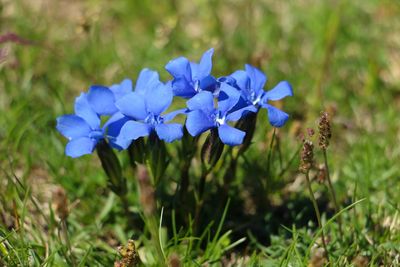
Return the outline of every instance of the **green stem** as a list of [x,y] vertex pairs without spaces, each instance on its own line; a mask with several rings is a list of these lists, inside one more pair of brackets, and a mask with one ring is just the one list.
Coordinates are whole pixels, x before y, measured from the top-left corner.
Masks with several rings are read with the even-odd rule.
[[[339,206],[337,200],[335,191],[331,181],[330,176],[328,164],[326,149],[323,149],[324,161],[327,179],[328,181],[328,187],[331,195],[334,202],[335,209],[335,213],[338,213],[339,211]],[[342,223],[341,216],[338,217],[339,229],[341,237],[343,237]]]
[[272,136],[269,147],[268,160],[267,171],[269,174],[270,167],[270,163],[272,156],[272,152],[273,144],[275,139],[276,131],[276,127],[275,129],[274,127]]
[[205,189],[206,179],[208,175],[209,171],[205,170],[203,170],[202,173],[200,180],[199,189],[199,198],[201,202],[203,199],[204,191]]
[[329,253],[326,244],[325,237],[323,229],[322,224],[320,213],[314,194],[311,187],[311,184],[308,171],[307,172],[306,174],[305,174],[307,182],[307,185],[312,203],[315,211],[319,227],[321,232],[322,243],[325,251],[327,262],[328,260],[329,265],[331,265],[329,257]]
[[265,189],[269,186],[270,182],[270,163],[272,156],[272,150],[275,137],[276,133],[276,128],[274,128],[273,131],[272,137],[270,142],[268,154],[267,163],[267,174],[266,185],[264,184]]
[[223,192],[224,194],[223,199],[227,198],[228,194],[228,191],[232,181],[235,179],[236,175],[237,162],[240,155],[240,154],[235,155],[237,156],[232,155],[230,160],[229,165],[223,177],[224,184],[223,187]]
[[129,229],[133,229],[139,232],[142,230],[143,224],[142,220],[138,217],[132,212],[130,211],[129,206],[129,201],[126,194],[122,194],[124,195],[118,195],[122,203],[123,210],[126,218],[127,218],[128,226]]
[[181,203],[184,203],[186,195],[188,190],[189,184],[189,173],[190,163],[189,161],[185,161],[185,163],[183,163],[181,170],[181,176],[179,192],[179,198],[181,201]]
[[207,175],[209,174],[209,171],[203,168],[201,178],[200,177],[199,191],[199,195],[198,199],[196,203],[195,215],[194,220],[194,224],[195,230],[199,229],[199,225],[200,215],[204,200],[204,192]]
[[293,154],[289,160],[290,161],[286,164],[285,168],[282,169],[278,176],[278,177],[282,177],[286,172],[292,164],[298,155],[302,147],[302,144],[300,144],[297,149]]
[[126,195],[125,194],[123,195],[119,195],[119,196],[121,200],[124,212],[127,219],[128,219],[128,223],[131,224],[132,219],[129,208],[128,200]]

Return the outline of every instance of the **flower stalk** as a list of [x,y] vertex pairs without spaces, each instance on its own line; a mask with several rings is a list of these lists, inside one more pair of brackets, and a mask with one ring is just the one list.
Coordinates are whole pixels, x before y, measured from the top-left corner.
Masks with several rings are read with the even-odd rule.
[[[319,132],[318,138],[319,140],[319,146],[322,150],[323,153],[326,176],[328,183],[328,188],[330,192],[332,199],[334,203],[335,211],[335,213],[338,213],[340,209],[337,201],[336,194],[330,176],[328,161],[327,154],[327,150],[331,136],[331,129],[330,124],[329,117],[327,112],[321,112],[321,116],[320,117],[318,126]],[[343,235],[342,224],[341,216],[339,214],[338,219],[339,231],[341,235],[342,237]]]
[[197,151],[197,147],[198,137],[192,137],[188,132],[186,128],[184,128],[184,132],[183,134],[181,146],[179,151],[179,155],[181,160],[179,165],[180,173],[179,197],[181,203],[185,203],[186,197],[188,190],[190,181],[189,180],[189,171],[191,164],[192,159]]
[[115,153],[106,141],[101,141],[97,146],[97,152],[103,168],[108,178],[108,186],[116,195],[121,196],[127,194],[127,187],[125,178],[122,175],[122,171],[121,166],[117,157]]
[[109,145],[108,143],[103,140],[98,144],[96,149],[103,168],[108,178],[108,185],[111,190],[120,198],[124,214],[127,219],[129,228],[130,226],[137,230],[140,229],[140,220],[134,217],[134,214],[130,210],[129,205],[127,183],[125,179],[122,174],[122,169],[119,161],[115,153]]
[[323,245],[328,263],[330,263],[329,254],[326,243],[325,236],[324,232],[321,218],[320,211],[311,186],[311,182],[309,176],[309,171],[311,168],[313,164],[313,149],[314,147],[312,142],[308,140],[304,140],[303,147],[301,152],[300,165],[299,170],[303,173],[305,174],[306,180],[307,185],[309,193],[314,209],[317,219],[318,225],[320,229],[321,233],[322,245]]

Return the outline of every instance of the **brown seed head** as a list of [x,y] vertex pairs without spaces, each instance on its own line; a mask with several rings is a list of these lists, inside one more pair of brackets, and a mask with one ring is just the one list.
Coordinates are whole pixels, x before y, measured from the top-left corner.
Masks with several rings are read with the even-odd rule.
[[169,258],[169,266],[172,267],[178,267],[182,266],[180,258],[176,253],[173,253]]
[[307,128],[307,133],[310,138],[314,136],[315,132],[314,129],[310,128]]
[[137,174],[140,190],[140,201],[143,207],[143,212],[144,210],[145,215],[153,215],[156,210],[156,204],[154,194],[154,189],[152,185],[151,184],[149,175],[147,170],[145,166],[141,165],[138,166]]
[[329,117],[327,112],[321,112],[321,115],[319,121],[318,127],[319,131],[319,135],[318,137],[319,141],[319,145],[322,149],[326,149],[329,145],[329,141],[331,137],[331,131]]
[[300,157],[300,165],[299,170],[303,173],[307,173],[311,168],[313,164],[313,148],[314,148],[313,144],[310,140],[306,140],[303,142],[303,146]]
[[128,240],[128,242],[126,246],[122,246],[117,249],[122,257],[122,259],[117,261],[114,263],[114,267],[131,267],[136,266],[139,262],[139,256],[138,254],[133,240]]

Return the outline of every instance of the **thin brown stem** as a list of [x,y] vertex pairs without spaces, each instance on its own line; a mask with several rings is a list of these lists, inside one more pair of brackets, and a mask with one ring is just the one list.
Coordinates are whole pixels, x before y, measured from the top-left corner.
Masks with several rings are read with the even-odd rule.
[[[323,149],[324,161],[326,173],[326,175],[328,182],[328,187],[331,194],[332,198],[334,202],[335,209],[335,213],[337,213],[341,210],[339,210],[339,206],[337,201],[336,194],[331,181],[328,164],[326,149]],[[342,222],[341,217],[339,214],[338,219],[340,235],[343,237]]]
[[309,172],[307,171],[305,174],[307,182],[307,185],[312,203],[315,211],[318,223],[321,233],[322,243],[325,251],[327,262],[331,265],[329,257],[329,253],[326,244],[325,237],[323,229],[322,224],[320,213],[314,194],[312,190],[311,184],[309,176]]

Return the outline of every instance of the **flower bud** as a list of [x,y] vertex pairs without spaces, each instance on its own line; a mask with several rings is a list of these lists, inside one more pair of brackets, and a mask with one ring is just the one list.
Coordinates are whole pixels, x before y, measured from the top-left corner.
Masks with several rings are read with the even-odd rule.
[[105,141],[100,141],[97,146],[97,152],[101,162],[102,166],[108,177],[108,184],[111,190],[118,195],[125,195],[127,191],[127,187],[125,177],[123,179],[121,166],[117,157],[113,150]]
[[199,136],[194,137],[190,135],[185,126],[183,129],[183,136],[181,140],[182,145],[181,146],[181,151],[180,149],[181,156],[180,160],[184,161],[187,160],[191,160],[191,159],[196,152]]
[[128,153],[130,160],[131,165],[135,167],[136,163],[144,164],[145,162],[145,146],[144,139],[145,138],[141,137],[132,142],[130,146],[128,148]]
[[307,128],[307,133],[310,138],[314,136],[315,132],[314,129],[310,128]]
[[222,154],[224,147],[224,145],[219,138],[217,129],[211,129],[211,131],[203,145],[201,151],[201,160],[203,165],[206,169],[207,170],[211,170],[216,164],[220,158]]
[[153,134],[149,136],[146,153],[146,158],[147,162],[151,169],[152,178],[154,179],[154,184],[158,184],[159,181],[164,174],[169,162],[168,158],[168,154],[166,149],[165,142],[159,139],[157,135]]
[[237,122],[235,128],[246,132],[243,142],[239,147],[239,153],[241,154],[245,152],[251,144],[251,143],[254,133],[256,125],[257,117],[257,113],[252,112],[247,114]]

